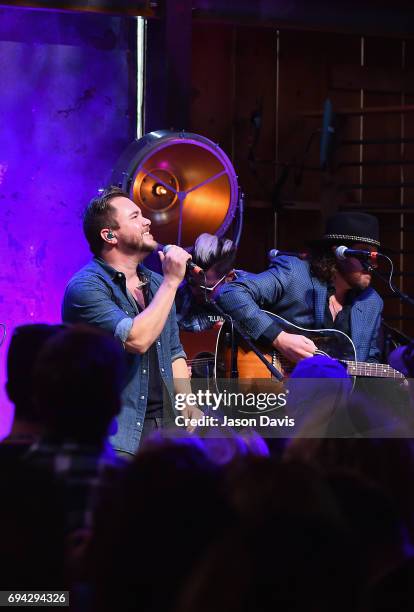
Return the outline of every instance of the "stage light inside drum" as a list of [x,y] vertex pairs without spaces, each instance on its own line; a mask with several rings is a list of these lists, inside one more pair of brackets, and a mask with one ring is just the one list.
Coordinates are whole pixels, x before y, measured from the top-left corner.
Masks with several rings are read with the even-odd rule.
[[142,209],[143,214],[152,220],[154,233],[161,244],[175,243],[190,247],[203,231],[222,236],[226,232],[233,220],[238,205],[239,193],[236,174],[230,161],[220,147],[201,135],[163,131],[148,134],[139,140],[132,143],[121,157],[113,173],[112,182],[121,186]]
[[[160,218],[158,213],[170,210],[177,203],[177,192],[179,188],[179,183],[176,177],[172,173],[165,169],[151,166],[148,171],[140,172],[136,175],[132,188],[132,192],[133,200],[139,204],[142,208],[144,213],[154,221],[159,221]],[[153,214],[158,216],[153,219]]]
[[159,184],[155,184],[153,187],[153,191],[154,195],[159,196],[164,196],[168,194],[167,189],[163,186]]

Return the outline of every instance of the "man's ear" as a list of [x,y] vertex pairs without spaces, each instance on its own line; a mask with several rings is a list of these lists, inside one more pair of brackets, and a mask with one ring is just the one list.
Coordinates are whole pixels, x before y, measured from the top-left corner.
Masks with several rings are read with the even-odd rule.
[[104,228],[100,231],[100,235],[102,239],[102,240],[108,244],[112,245],[116,244],[116,236],[115,236],[110,228]]
[[232,269],[226,276],[224,280],[225,284],[226,283],[233,281],[236,277],[236,273],[234,269]]

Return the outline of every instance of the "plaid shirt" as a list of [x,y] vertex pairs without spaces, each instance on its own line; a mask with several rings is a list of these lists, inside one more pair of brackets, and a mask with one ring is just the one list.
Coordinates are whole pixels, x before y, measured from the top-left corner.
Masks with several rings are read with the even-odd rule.
[[120,471],[125,467],[126,462],[117,456],[109,443],[104,447],[82,445],[72,442],[57,443],[44,439],[32,445],[23,458],[23,461],[40,470],[46,471],[54,475],[63,495],[66,529],[68,533],[81,528],[91,528],[94,511],[104,490],[109,487],[119,476]]

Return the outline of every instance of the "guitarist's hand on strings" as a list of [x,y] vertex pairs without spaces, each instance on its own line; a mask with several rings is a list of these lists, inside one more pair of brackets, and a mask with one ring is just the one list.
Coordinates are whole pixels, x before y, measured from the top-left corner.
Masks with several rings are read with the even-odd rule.
[[292,334],[282,331],[275,339],[272,344],[279,351],[289,360],[293,362],[297,362],[304,358],[313,356],[317,350],[317,346],[309,339],[304,336],[296,334]]

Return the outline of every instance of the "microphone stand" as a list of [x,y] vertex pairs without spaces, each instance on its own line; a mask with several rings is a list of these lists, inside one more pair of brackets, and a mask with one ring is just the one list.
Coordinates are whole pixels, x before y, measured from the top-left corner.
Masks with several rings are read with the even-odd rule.
[[224,319],[230,321],[231,327],[231,378],[238,378],[237,361],[237,350],[234,331],[234,329],[267,368],[272,375],[279,381],[283,381],[284,377],[282,373],[272,365],[257,348],[247,335],[243,332],[238,324],[233,318],[222,310],[215,301],[211,301],[210,303]]
[[391,283],[387,277],[386,277],[368,262],[362,262],[363,266],[366,270],[372,274],[377,278],[381,279],[385,284],[391,287],[394,294],[403,302],[414,306],[414,299],[405,293],[401,291]]
[[402,344],[404,343],[408,344],[411,340],[411,338],[399,330],[393,327],[384,321],[383,320],[382,325],[387,331],[390,336],[396,336],[398,341]]
[[397,295],[402,301],[411,305],[414,306],[414,299],[406,294],[390,283],[388,278],[387,278],[375,268],[371,266],[368,262],[362,262],[365,269],[376,277],[381,279],[387,285],[391,286],[393,293]]

